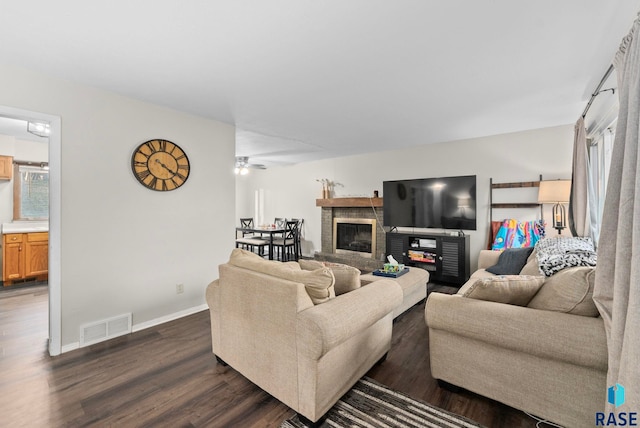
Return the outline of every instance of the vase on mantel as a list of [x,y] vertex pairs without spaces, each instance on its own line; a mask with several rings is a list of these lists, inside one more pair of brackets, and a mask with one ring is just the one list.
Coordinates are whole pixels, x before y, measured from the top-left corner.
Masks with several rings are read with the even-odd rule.
[[331,193],[329,188],[327,184],[323,185],[322,196],[323,199],[327,199],[331,198]]

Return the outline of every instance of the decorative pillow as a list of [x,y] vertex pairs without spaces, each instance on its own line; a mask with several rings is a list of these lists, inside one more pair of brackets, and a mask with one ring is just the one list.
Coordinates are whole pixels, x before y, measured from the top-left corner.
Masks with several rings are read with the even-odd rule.
[[501,275],[488,278],[477,279],[474,283],[467,287],[465,291],[461,294],[463,297],[522,306],[526,306],[543,284],[544,280],[544,276]]
[[494,278],[496,275],[488,272],[484,269],[479,269],[474,272],[466,283],[462,286],[460,288],[456,294],[459,295],[464,295],[468,290],[471,287],[480,279],[490,278]]
[[513,248],[505,249],[500,255],[496,265],[486,268],[486,271],[499,275],[518,275],[527,262],[527,259],[534,249],[530,247],[528,248]]
[[333,274],[330,269],[324,267],[310,271],[301,269],[299,263],[283,263],[278,261],[266,260],[254,253],[243,249],[234,249],[230,255],[229,264],[284,279],[304,284],[306,290],[314,304],[324,303],[330,299],[335,297],[334,282],[335,282]]
[[335,281],[334,287],[336,296],[352,291],[361,287],[361,283],[360,279],[361,271],[354,267],[344,264],[324,262],[324,265],[330,269],[334,275]]
[[315,260],[305,259],[299,259],[298,262],[299,265],[302,270],[313,270],[325,267],[323,263]]
[[536,245],[537,257],[540,269],[548,277],[566,268],[578,266],[596,266],[597,256],[591,238],[585,237],[557,237],[555,238],[547,238],[539,241]]
[[334,289],[337,296],[361,287],[361,281],[360,279],[361,271],[354,267],[344,264],[339,263],[321,262],[313,260],[300,259],[298,263],[303,270],[313,270],[325,267],[331,269],[335,279]]
[[322,268],[311,271],[299,270],[292,270],[281,277],[296,282],[303,283],[308,294],[315,305],[325,302],[336,297],[334,286],[334,277],[330,269],[326,268]]
[[599,313],[592,298],[595,279],[595,268],[589,267],[571,267],[563,270],[546,279],[540,290],[528,304],[530,308],[561,312],[578,315],[596,317]]

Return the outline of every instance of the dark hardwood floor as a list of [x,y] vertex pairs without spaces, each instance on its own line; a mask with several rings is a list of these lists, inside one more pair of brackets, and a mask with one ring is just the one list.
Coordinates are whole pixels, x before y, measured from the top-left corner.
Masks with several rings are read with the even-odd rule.
[[[54,357],[47,356],[47,286],[32,286],[0,291],[0,397],[0,426],[15,427],[80,427],[84,426],[149,427],[278,427],[281,422],[295,413],[252,384],[231,368],[218,365],[212,355],[208,310],[126,336]],[[394,324],[393,343],[387,360],[367,374],[381,383],[442,408],[468,417],[488,427],[535,427],[534,421],[521,412],[480,396],[465,391],[454,393],[441,389],[430,375],[427,330],[424,321],[424,303],[420,303],[398,318]]]

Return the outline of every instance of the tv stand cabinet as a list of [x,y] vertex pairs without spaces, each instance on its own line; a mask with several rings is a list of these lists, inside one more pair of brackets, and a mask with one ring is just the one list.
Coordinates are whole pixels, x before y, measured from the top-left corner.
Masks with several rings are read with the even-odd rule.
[[445,234],[389,232],[386,235],[386,252],[394,257],[399,263],[403,263],[408,266],[419,267],[430,272],[430,281],[447,283],[462,286],[470,277],[470,258],[469,235],[457,236]]

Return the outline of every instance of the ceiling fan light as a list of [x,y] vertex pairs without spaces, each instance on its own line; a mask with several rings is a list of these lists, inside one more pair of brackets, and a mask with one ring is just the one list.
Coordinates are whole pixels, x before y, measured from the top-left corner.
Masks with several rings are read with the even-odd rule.
[[247,167],[243,167],[241,168],[240,169],[240,175],[247,175],[249,173],[249,169]]

